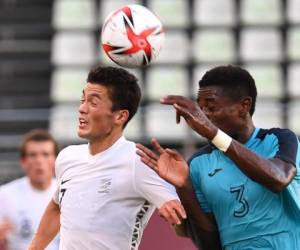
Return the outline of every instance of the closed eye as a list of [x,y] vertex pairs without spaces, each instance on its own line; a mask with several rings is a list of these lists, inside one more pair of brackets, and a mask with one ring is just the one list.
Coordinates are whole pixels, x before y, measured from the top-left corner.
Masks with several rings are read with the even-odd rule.
[[97,106],[99,102],[99,98],[95,97],[92,97],[88,99],[88,102],[93,106]]

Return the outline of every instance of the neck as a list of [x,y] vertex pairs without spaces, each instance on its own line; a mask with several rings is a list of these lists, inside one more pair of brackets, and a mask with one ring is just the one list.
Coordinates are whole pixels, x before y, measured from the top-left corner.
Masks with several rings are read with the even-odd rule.
[[90,140],[89,145],[89,150],[91,155],[94,155],[104,151],[110,147],[122,136],[122,132],[114,134],[112,134],[106,137],[98,139],[92,140]]
[[48,189],[50,187],[52,179],[48,181],[40,182],[36,182],[30,179],[29,178],[30,183],[34,189],[41,191]]
[[234,139],[243,144],[247,142],[254,130],[255,128],[252,119],[250,118],[246,124],[247,125],[243,125],[241,129],[239,131],[234,137]]

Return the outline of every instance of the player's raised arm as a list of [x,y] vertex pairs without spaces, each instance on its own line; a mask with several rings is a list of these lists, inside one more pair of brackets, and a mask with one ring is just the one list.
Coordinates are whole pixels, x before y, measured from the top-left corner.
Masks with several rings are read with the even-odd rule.
[[155,139],[151,141],[158,154],[144,146],[140,144],[137,144],[138,151],[137,152],[143,162],[151,168],[162,178],[176,187],[177,192],[184,207],[189,218],[190,216],[196,224],[198,236],[201,238],[201,242],[204,250],[208,249],[212,250],[217,249],[221,249],[221,245],[217,227],[212,216],[204,213],[199,204],[195,195],[189,176],[189,169],[187,163],[180,154],[173,150],[169,149],[163,149]]
[[37,231],[29,247],[29,250],[42,250],[46,248],[47,246],[51,241],[56,236],[59,231],[60,225],[60,212],[58,204],[51,200],[44,213]]
[[[193,156],[189,162],[189,174],[197,200],[204,212],[213,215],[218,226],[221,241],[223,249],[243,249],[247,246],[257,245],[251,239],[259,239],[275,249],[298,249],[299,225],[298,221],[300,209],[298,193],[299,188],[299,157],[300,151],[298,139],[294,133],[288,129],[255,127],[252,117],[254,113],[257,96],[255,81],[248,71],[238,66],[229,65],[225,66],[219,66],[207,71],[199,81],[199,88],[197,102],[181,96],[168,96],[162,99],[161,104],[172,105],[176,111],[177,122],[183,117],[188,125],[200,135],[208,139],[210,143],[199,149]],[[196,236],[202,237],[202,233],[194,230]],[[282,234],[283,231],[290,235],[289,239]],[[190,215],[186,205],[185,206],[189,217]],[[182,199],[183,205],[186,202]],[[196,217],[192,218],[196,221]]]
[[[247,141],[254,129],[251,121],[248,128],[246,127],[247,132],[245,138],[234,138],[224,132],[214,125],[210,118],[214,115],[211,115],[212,112],[216,113],[217,111],[211,111],[204,104],[202,110],[197,103],[187,98],[180,96],[167,96],[161,100],[161,104],[173,105],[176,110],[177,116],[177,121],[179,121],[182,116],[190,127],[199,134],[209,140],[219,149],[229,156],[244,173],[252,179],[274,192],[280,192],[292,181],[296,173],[295,163],[297,142],[296,136],[287,133],[286,137],[291,138],[292,142],[289,142],[281,136],[281,150],[290,155],[289,148],[295,152],[293,156],[287,157],[286,156],[269,159],[265,159],[254,152],[245,147],[242,143]],[[244,98],[239,104],[239,111],[241,115],[246,115],[249,111],[251,104],[251,98]],[[199,93],[201,99],[204,99],[207,93],[201,93],[200,89]]]
[[136,156],[136,166],[134,172],[134,179],[136,191],[143,197],[151,203],[155,205],[158,210],[161,217],[166,220],[169,224],[173,225],[177,225],[181,223],[182,219],[186,218],[185,210],[180,201],[174,187],[161,178],[153,171],[149,168],[141,161],[140,157]]

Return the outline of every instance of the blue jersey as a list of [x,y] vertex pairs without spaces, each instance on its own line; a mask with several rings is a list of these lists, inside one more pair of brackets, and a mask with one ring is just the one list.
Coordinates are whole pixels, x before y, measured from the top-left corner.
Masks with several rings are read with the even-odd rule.
[[[203,210],[208,213],[213,213],[217,222],[222,244],[225,249],[257,249],[300,250],[300,203],[299,199],[300,181],[300,171],[299,167],[300,155],[300,149],[298,140],[294,133],[287,129],[272,128],[268,130],[256,128],[244,146],[262,157],[266,159],[279,158],[294,165],[297,169],[297,175],[285,190],[279,193],[274,193],[265,187],[249,178],[237,167],[235,163],[222,152],[212,145],[208,145],[203,148],[190,159],[190,175],[199,202]],[[247,246],[247,241],[253,241],[252,247]],[[237,247],[225,247],[228,246],[234,246],[236,243],[243,244]],[[255,244],[261,245],[263,247],[255,247]]]

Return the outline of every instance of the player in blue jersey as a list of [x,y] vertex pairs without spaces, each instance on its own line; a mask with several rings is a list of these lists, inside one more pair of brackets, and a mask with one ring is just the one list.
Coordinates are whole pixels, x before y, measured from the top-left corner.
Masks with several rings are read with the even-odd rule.
[[299,199],[300,181],[300,149],[298,140],[295,134],[288,129],[273,128],[269,129],[263,129],[255,127],[252,118],[255,108],[257,92],[254,80],[247,71],[239,67],[230,65],[217,67],[207,72],[199,82],[199,89],[197,103],[184,97],[178,96],[168,96],[160,100],[162,104],[173,105],[177,114],[177,123],[182,116],[189,126],[200,135],[208,139],[209,144],[202,148],[186,163],[182,156],[173,150],[162,148],[156,140],[151,141],[158,154],[138,144],[138,153],[146,164],[152,168],[163,178],[176,186],[179,195],[188,213],[189,219],[186,223],[187,234],[191,236],[200,248],[211,250],[215,249],[236,250],[300,250],[300,203]]

